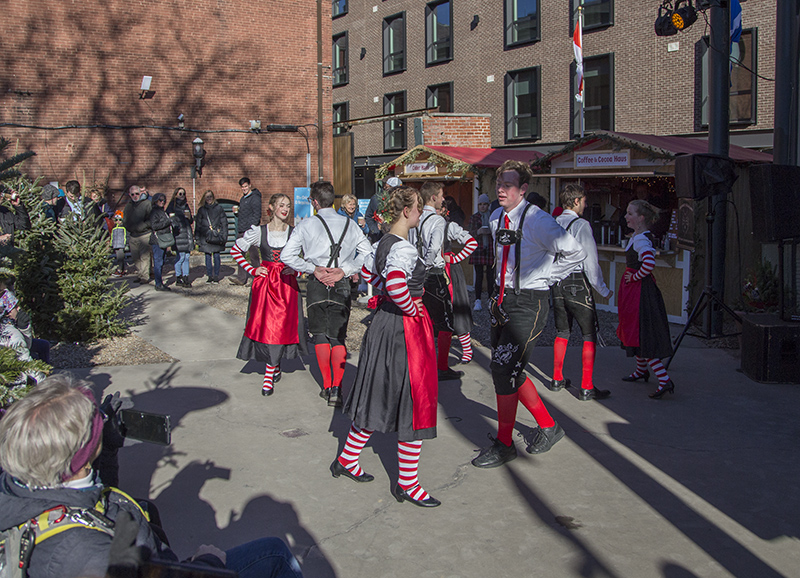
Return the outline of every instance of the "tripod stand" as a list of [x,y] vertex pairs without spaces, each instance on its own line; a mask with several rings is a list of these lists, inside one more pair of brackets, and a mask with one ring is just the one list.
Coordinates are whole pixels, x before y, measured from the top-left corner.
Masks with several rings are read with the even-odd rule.
[[[713,335],[712,327],[712,306],[715,304],[725,312],[731,315],[741,325],[741,318],[728,306],[723,301],[712,287],[712,243],[713,225],[715,218],[712,196],[708,196],[707,200],[708,208],[706,215],[707,235],[705,246],[705,288],[696,302],[682,331],[675,341],[673,348],[673,354],[664,365],[667,369],[676,355],[682,341],[687,334],[708,339],[715,337],[728,337],[737,335],[741,332]],[[688,333],[695,319],[705,310],[706,314],[704,322],[704,334]]]

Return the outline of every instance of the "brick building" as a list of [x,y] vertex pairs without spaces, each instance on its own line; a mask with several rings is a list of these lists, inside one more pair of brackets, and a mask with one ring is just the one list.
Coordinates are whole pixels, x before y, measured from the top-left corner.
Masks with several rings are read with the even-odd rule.
[[[198,195],[209,187],[223,199],[239,200],[238,179],[246,174],[267,198],[272,192],[292,193],[293,187],[306,185],[306,155],[309,150],[311,181],[331,174],[331,88],[328,68],[322,67],[323,89],[318,93],[318,34],[322,41],[322,62],[330,62],[330,3],[322,2],[321,31],[316,28],[318,3],[299,0],[218,2],[207,0],[189,2],[146,0],[136,3],[87,1],[82,3],[10,0],[4,3],[4,21],[0,44],[5,64],[0,75],[0,136],[19,142],[20,147],[38,153],[23,168],[30,176],[63,183],[69,180],[108,180],[111,188],[119,191],[129,184],[145,182],[152,191],[170,193],[178,185],[191,192],[192,140],[201,137],[206,151],[205,166],[197,183]],[[300,125],[304,132],[267,132],[268,124]],[[319,156],[317,125],[320,98],[322,152]],[[149,94],[140,90],[144,76],[152,77]],[[250,120],[261,121],[262,132],[250,131]]]

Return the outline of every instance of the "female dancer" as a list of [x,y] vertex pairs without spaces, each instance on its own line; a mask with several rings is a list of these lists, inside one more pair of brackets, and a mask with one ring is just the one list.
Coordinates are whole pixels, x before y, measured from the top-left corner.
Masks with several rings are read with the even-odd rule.
[[[294,229],[288,223],[291,204],[286,194],[278,193],[271,196],[268,204],[272,217],[268,223],[260,226],[254,225],[231,247],[231,254],[238,265],[254,277],[248,309],[247,323],[237,354],[238,359],[264,361],[266,366],[262,388],[262,396],[270,396],[274,391],[274,385],[280,378],[280,360],[284,358],[291,359],[306,353],[306,336],[296,272],[280,262],[280,252]],[[255,268],[245,259],[250,246],[259,246],[261,254],[261,265]]]
[[405,500],[422,507],[434,507],[441,504],[421,487],[418,478],[418,464],[423,439],[436,437],[436,417],[438,386],[432,324],[422,301],[425,266],[416,249],[408,240],[408,230],[418,224],[423,204],[420,194],[413,188],[401,186],[392,191],[383,218],[391,223],[391,230],[378,243],[374,253],[361,270],[368,282],[384,287],[384,295],[363,340],[355,383],[344,405],[344,410],[353,420],[343,451],[330,467],[333,477],[345,476],[357,482],[370,482],[375,478],[361,469],[358,461],[360,453],[373,431],[398,432],[399,480],[392,493],[399,503]]
[[664,301],[652,275],[655,264],[655,253],[649,227],[657,221],[659,210],[645,200],[634,200],[628,206],[625,217],[627,225],[635,231],[626,250],[627,268],[620,283],[619,296],[619,324],[617,333],[628,356],[636,356],[636,369],[630,376],[622,377],[623,381],[649,380],[648,364],[659,381],[658,389],[648,396],[659,400],[666,392],[674,393],[674,385],[660,359],[673,355]]

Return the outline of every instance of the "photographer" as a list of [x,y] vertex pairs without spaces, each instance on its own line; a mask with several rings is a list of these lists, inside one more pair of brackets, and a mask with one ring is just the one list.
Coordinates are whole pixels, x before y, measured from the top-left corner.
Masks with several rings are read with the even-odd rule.
[[[0,184],[0,245],[13,245],[15,231],[30,229],[31,223],[29,215],[25,206],[22,202],[17,192]],[[6,205],[6,201],[11,205],[12,209],[10,209]]]

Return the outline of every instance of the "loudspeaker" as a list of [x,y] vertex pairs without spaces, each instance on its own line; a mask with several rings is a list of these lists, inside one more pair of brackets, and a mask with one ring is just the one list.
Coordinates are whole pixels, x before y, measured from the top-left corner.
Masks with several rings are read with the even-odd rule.
[[754,237],[760,242],[771,242],[800,236],[800,167],[792,165],[761,164],[751,166],[749,170],[751,209]]
[[727,194],[737,178],[734,168],[734,163],[729,157],[710,154],[679,155],[675,160],[675,185],[677,197],[700,199],[719,194]]
[[741,362],[742,371],[753,380],[761,382],[800,383],[800,324],[783,321],[773,314],[749,314],[743,316]]

